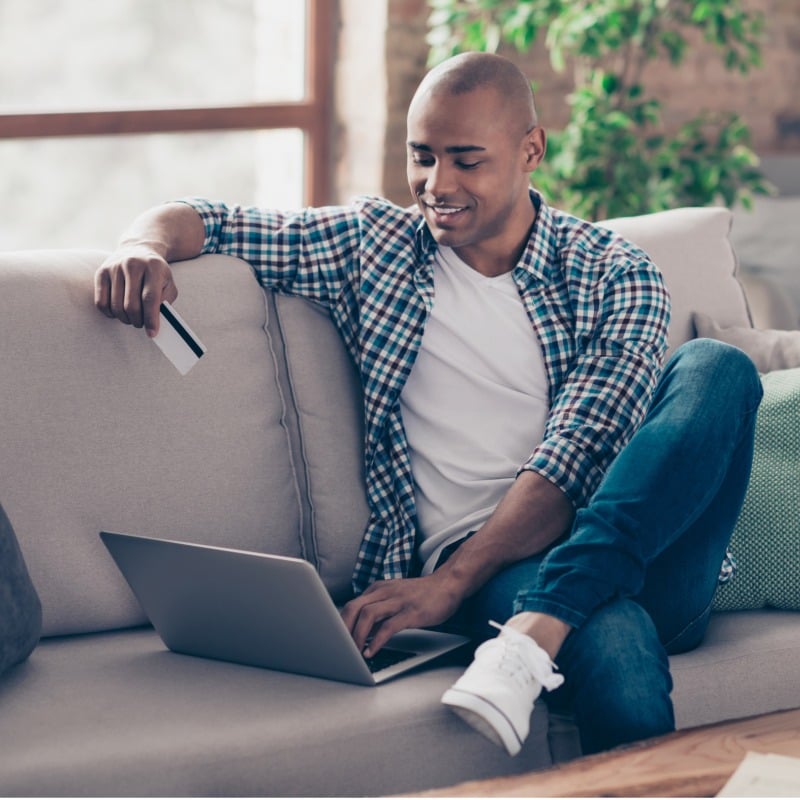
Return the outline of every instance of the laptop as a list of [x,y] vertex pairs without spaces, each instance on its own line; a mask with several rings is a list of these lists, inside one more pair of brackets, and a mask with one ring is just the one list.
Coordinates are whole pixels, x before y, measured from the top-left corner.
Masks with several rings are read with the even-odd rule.
[[466,644],[470,639],[455,634],[419,629],[401,631],[372,659],[366,660],[358,649],[318,573],[311,564],[303,559],[105,531],[100,536],[164,644],[174,652],[364,685],[381,683]]

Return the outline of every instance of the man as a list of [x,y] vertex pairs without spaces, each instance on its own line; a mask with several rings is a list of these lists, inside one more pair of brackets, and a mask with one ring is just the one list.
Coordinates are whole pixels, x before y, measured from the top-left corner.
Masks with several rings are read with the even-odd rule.
[[[585,753],[673,729],[667,653],[696,646],[704,633],[716,580],[747,484],[760,383],[752,363],[740,351],[708,340],[684,346],[661,374],[669,311],[666,289],[645,253],[607,231],[551,209],[528,183],[545,152],[545,132],[538,126],[529,82],[512,63],[496,55],[470,53],[446,61],[422,80],[408,113],[408,180],[417,208],[402,209],[377,198],[360,198],[350,206],[285,213],[194,200],[166,205],[142,214],[95,277],[96,306],[109,316],[156,333],[159,303],[178,295],[167,263],[215,250],[246,258],[264,286],[325,303],[361,373],[365,401],[367,489],[371,515],[354,573],[355,596],[342,613],[359,647],[370,656],[403,627],[442,625],[466,627],[484,641],[466,672],[442,700],[479,731],[515,755],[528,735],[530,713],[542,687],[552,691],[550,702],[574,709]],[[489,620],[504,622],[495,638]]]

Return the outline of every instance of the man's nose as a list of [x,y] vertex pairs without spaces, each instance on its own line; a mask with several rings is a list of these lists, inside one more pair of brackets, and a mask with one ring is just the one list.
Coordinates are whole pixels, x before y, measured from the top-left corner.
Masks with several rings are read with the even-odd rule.
[[455,191],[455,183],[453,171],[448,165],[439,162],[431,167],[426,177],[425,189],[427,194],[433,198],[441,200],[445,199]]

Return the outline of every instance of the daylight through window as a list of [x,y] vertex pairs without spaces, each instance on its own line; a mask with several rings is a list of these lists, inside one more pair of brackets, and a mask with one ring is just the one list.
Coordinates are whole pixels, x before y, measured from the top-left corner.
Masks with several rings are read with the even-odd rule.
[[288,208],[327,202],[330,0],[48,0],[0,0],[0,168],[4,190],[0,195],[0,248],[113,246],[122,227],[143,208],[176,197],[195,195]]

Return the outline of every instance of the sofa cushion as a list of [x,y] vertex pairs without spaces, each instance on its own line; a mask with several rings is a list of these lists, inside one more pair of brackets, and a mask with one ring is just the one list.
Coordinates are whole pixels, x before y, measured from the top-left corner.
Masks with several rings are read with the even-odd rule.
[[800,609],[800,581],[796,570],[800,561],[800,368],[773,372],[763,376],[764,395],[756,423],[754,456],[750,482],[741,513],[733,533],[730,545],[737,567],[730,579],[718,587],[714,597],[714,608],[723,610],[756,609],[768,606],[785,609]]
[[536,709],[528,742],[519,757],[511,758],[447,711],[438,699],[463,670],[461,665],[430,666],[377,687],[363,687],[169,653],[151,629],[138,630],[45,640],[23,666],[14,669],[0,685],[0,771],[4,796],[379,796],[454,784],[464,780],[525,771],[550,764],[546,709]]
[[745,352],[753,361],[760,373],[800,367],[800,331],[790,330],[759,330],[748,327],[721,327],[707,314],[694,313],[692,317],[696,336],[714,339],[736,346]]
[[791,611],[763,610],[757,611],[723,612],[712,614],[706,638],[696,650],[670,657],[670,667],[674,683],[673,696],[677,728],[685,728],[798,707],[800,699],[800,615]]
[[744,293],[735,276],[736,259],[728,238],[733,214],[725,208],[681,208],[646,215],[608,220],[598,223],[619,233],[646,251],[661,271],[672,299],[672,315],[669,330],[669,351],[694,337],[691,312],[701,312],[709,315],[723,326],[751,326]]
[[143,332],[107,319],[93,307],[93,275],[105,255],[98,252],[44,251],[0,254],[0,337],[4,352],[0,364],[0,498],[14,524],[33,581],[42,600],[44,635],[115,628],[144,622],[142,612],[101,543],[97,532],[107,529],[300,556],[307,555],[301,529],[298,487],[288,449],[283,400],[278,387],[273,343],[265,328],[265,300],[247,264],[224,256],[206,256],[174,267],[180,294],[175,307],[208,348],[208,354],[183,378]]
[[286,368],[277,371],[285,382],[283,389],[287,410],[287,426],[292,436],[295,465],[304,511],[304,530],[309,542],[309,559],[313,561],[335,601],[342,602],[350,595],[353,568],[369,515],[364,478],[362,398],[360,382],[354,365],[326,310],[310,301],[268,292],[270,315],[269,327],[276,330],[275,340],[282,342]]

